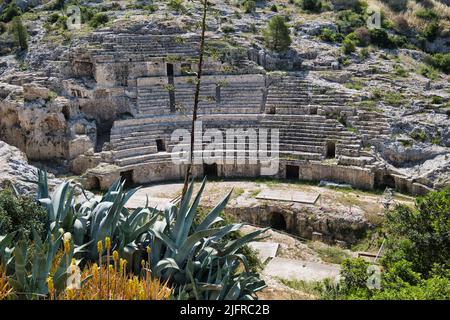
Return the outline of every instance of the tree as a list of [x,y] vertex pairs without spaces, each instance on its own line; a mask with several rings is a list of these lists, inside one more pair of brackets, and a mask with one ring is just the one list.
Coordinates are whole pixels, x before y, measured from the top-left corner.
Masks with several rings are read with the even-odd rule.
[[23,24],[21,18],[18,16],[13,18],[12,27],[12,32],[14,36],[15,40],[17,44],[20,48],[22,50],[26,50],[28,47],[28,33],[26,28]]
[[420,273],[425,276],[429,275],[435,266],[444,266],[450,262],[450,186],[439,192],[432,192],[423,197],[419,197],[416,201],[416,208],[412,208],[405,205],[398,205],[394,210],[387,213],[386,216],[385,230],[388,235],[387,248],[387,252],[384,263],[388,265],[405,258],[412,263],[412,270]]
[[292,42],[289,29],[286,23],[284,18],[282,16],[276,15],[270,21],[267,29],[265,30],[264,35],[266,47],[275,51],[280,52],[286,51],[288,49]]
[[322,8],[323,4],[322,4],[321,0],[303,0],[301,6],[303,10],[305,10],[315,12],[320,12]]

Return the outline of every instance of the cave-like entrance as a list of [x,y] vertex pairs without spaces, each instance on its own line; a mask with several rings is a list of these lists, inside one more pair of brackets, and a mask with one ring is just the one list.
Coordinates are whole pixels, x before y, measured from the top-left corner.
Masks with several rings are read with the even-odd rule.
[[286,222],[284,217],[281,213],[277,212],[274,212],[270,214],[270,219],[269,224],[270,222],[270,227],[277,230],[286,231],[287,229],[287,227]]
[[122,172],[121,171],[120,176],[122,181],[125,181],[125,188],[130,188],[134,186],[133,174],[133,170],[130,170]]
[[166,146],[163,139],[156,139],[157,151],[158,152],[166,152]]
[[295,180],[299,179],[299,166],[291,165],[286,165],[286,179],[289,180]]
[[96,140],[95,152],[101,152],[105,143],[110,142],[110,138],[112,126],[113,126],[114,120],[110,119],[112,120],[109,120],[97,121],[97,125]]
[[203,169],[204,175],[208,177],[209,178],[217,178],[218,176],[218,171],[217,164],[215,163],[211,164],[203,164]]
[[336,142],[334,141],[328,141],[326,147],[326,158],[331,159],[336,157]]
[[396,183],[394,177],[391,175],[384,175],[382,179],[381,187],[384,188],[386,188],[387,187],[395,190],[396,188]]

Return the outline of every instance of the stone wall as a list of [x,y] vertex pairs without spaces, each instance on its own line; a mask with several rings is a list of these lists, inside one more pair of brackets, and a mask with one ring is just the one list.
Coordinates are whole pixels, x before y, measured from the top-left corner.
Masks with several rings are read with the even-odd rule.
[[363,168],[317,163],[310,162],[301,165],[299,169],[300,174],[299,178],[302,180],[318,181],[323,180],[327,180],[342,183],[347,183],[358,188],[365,189],[374,189],[374,181],[375,175],[371,170]]

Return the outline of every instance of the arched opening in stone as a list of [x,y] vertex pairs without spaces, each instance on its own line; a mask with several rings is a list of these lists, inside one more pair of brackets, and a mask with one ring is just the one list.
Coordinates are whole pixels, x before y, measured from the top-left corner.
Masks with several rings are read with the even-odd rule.
[[286,165],[286,179],[291,180],[295,180],[299,179],[299,166],[290,165]]
[[287,229],[287,227],[286,222],[284,217],[281,213],[277,212],[274,212],[270,214],[270,219],[269,224],[270,222],[270,227],[277,230],[286,231]]
[[121,171],[120,176],[122,181],[125,181],[125,188],[130,188],[134,186],[133,174],[133,170],[130,170],[122,172]]
[[105,120],[103,121],[97,121],[97,127],[96,138],[97,144],[96,142],[95,152],[101,152],[104,144],[110,141],[111,130],[114,122],[113,120]]
[[206,176],[209,178],[217,178],[218,176],[218,171],[217,164],[215,163],[211,164],[203,164],[203,168],[204,176]]
[[62,108],[62,113],[66,121],[68,121],[70,118],[70,107],[66,105],[65,104]]
[[100,190],[100,179],[97,177],[92,177],[91,180],[91,189],[94,190]]
[[156,139],[157,151],[158,152],[164,152],[166,151],[166,147],[163,139]]
[[384,175],[383,178],[382,183],[382,187],[388,187],[392,189],[396,189],[396,185],[394,177],[391,175]]
[[328,141],[326,147],[326,158],[331,159],[336,157],[336,142],[334,141]]

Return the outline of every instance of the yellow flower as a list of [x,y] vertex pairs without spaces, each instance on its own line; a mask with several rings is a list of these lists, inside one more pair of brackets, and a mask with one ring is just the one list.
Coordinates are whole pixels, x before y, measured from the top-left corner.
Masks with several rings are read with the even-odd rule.
[[92,270],[93,276],[94,278],[98,276],[98,267],[97,263],[94,263],[92,266]]
[[143,269],[145,266],[145,261],[143,260],[141,260],[141,265]]
[[109,237],[106,237],[105,240],[105,244],[106,250],[110,250],[111,246],[111,241]]
[[97,245],[97,249],[100,255],[103,251],[103,244],[101,240],[99,241],[98,241]]
[[72,260],[71,264],[75,266],[76,264],[76,259],[74,258],[72,258]]
[[54,290],[54,285],[52,277],[49,277],[47,280],[47,284],[49,292],[52,293]]
[[67,255],[70,251],[70,240],[66,239],[65,241],[64,239],[64,250]]
[[114,250],[113,253],[113,259],[116,263],[118,261],[119,255],[117,250]]
[[151,250],[150,246],[147,246],[147,254],[150,254]]

